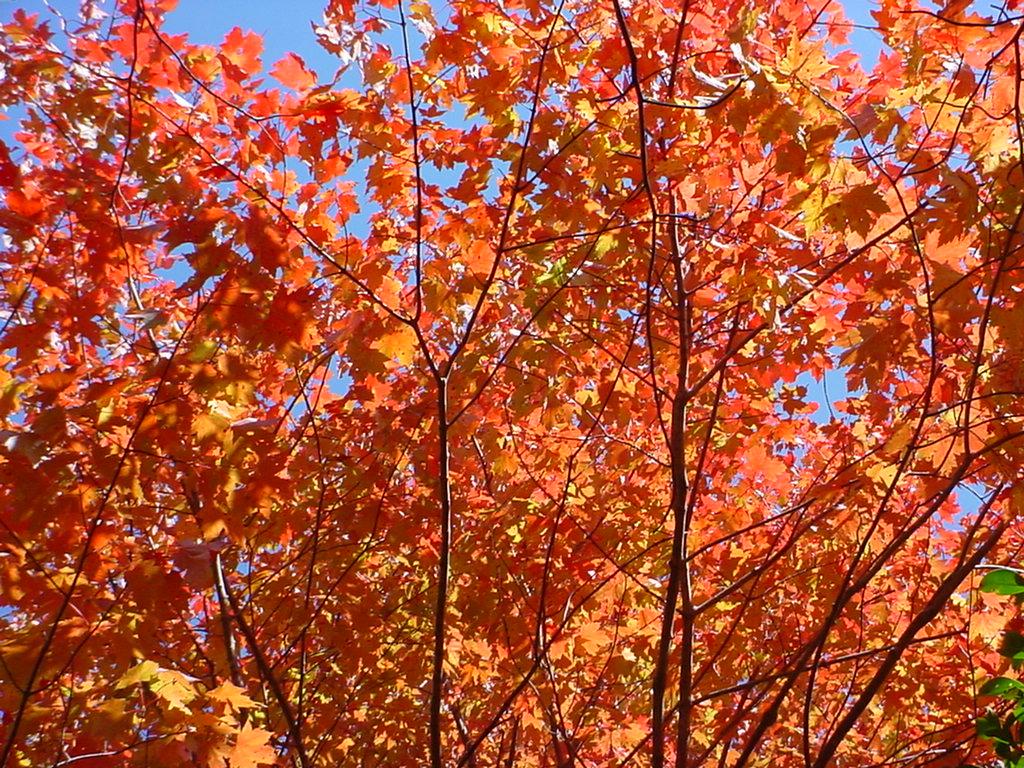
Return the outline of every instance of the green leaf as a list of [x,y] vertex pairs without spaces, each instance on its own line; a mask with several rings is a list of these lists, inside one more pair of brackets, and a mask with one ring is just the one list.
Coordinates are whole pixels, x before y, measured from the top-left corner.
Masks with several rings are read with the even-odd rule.
[[987,739],[997,739],[1003,732],[1002,725],[998,716],[994,713],[988,712],[977,720],[977,731],[980,736]]
[[979,589],[983,592],[1005,595],[1011,595],[1024,594],[1024,579],[1018,573],[1003,569],[990,571],[982,580]]
[[1010,659],[1016,669],[1024,660],[1024,636],[1017,632],[1007,631],[1003,636],[999,650],[1000,655]]
[[1014,679],[1003,677],[997,677],[985,683],[979,691],[980,695],[1006,696],[1008,694],[1013,694],[1020,695],[1024,690],[1024,684]]
[[563,256],[550,264],[546,272],[536,279],[536,285],[552,284],[559,285],[564,282],[568,264],[568,259]]

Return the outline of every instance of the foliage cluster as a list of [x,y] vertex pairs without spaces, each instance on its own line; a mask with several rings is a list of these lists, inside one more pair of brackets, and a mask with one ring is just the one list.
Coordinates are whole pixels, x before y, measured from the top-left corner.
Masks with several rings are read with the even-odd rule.
[[260,36],[237,26],[215,46],[167,31],[175,0],[83,0],[77,14],[11,12],[0,26],[0,103],[12,116],[0,147],[0,766],[589,766],[845,768],[960,765],[987,755],[975,731],[978,683],[1006,666],[991,644],[1006,625],[1001,606],[969,592],[975,567],[1017,561],[1024,541],[1024,98],[1021,93],[1024,4],[880,0],[872,15],[884,50],[874,65],[848,48],[851,25],[835,0],[330,0],[314,32],[339,69],[322,78],[297,54],[266,62]]

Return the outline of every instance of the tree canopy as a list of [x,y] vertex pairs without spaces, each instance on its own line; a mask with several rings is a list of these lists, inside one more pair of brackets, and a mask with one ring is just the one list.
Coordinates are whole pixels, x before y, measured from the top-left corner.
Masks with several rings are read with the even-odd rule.
[[955,766],[987,759],[974,723],[992,701],[978,689],[1009,664],[996,648],[1007,614],[1000,596],[977,592],[983,565],[1019,563],[1024,519],[1024,130],[1021,64],[1024,2],[880,0],[872,14],[882,50],[875,64],[848,44],[853,25],[833,0],[331,0],[312,29],[338,71],[318,75],[302,50],[271,62],[244,18],[216,46],[167,30],[175,0],[83,0],[76,11],[5,9],[0,31],[0,230],[0,766],[326,766],[779,767]]

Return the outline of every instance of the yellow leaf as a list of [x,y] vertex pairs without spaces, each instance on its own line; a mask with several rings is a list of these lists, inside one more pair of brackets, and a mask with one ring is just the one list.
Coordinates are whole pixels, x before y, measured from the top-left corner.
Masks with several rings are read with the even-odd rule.
[[811,235],[818,231],[821,227],[827,202],[825,190],[819,184],[807,194],[800,206],[803,216],[802,220],[807,235]]
[[883,447],[883,451],[885,455],[893,457],[899,457],[904,449],[909,443],[914,433],[914,428],[912,424],[908,423],[904,423],[889,437]]
[[96,422],[97,426],[102,426],[111,420],[116,412],[115,404],[112,400],[101,407],[97,416]]
[[193,433],[198,440],[202,441],[212,437],[217,438],[226,431],[230,425],[228,421],[222,417],[211,413],[198,414],[193,421],[192,428]]
[[397,332],[383,336],[372,345],[374,349],[400,365],[408,365],[414,360],[417,348],[417,339],[413,330],[409,326],[404,326]]
[[579,405],[596,405],[598,402],[598,393],[592,389],[583,389],[576,392],[574,398]]
[[151,684],[151,690],[171,708],[187,713],[191,711],[186,705],[196,698],[197,692],[189,679],[181,673],[171,670],[160,670]]
[[131,686],[149,682],[154,679],[159,672],[159,665],[152,661],[148,660],[144,660],[130,670],[118,680],[115,689],[118,690]]
[[866,475],[880,487],[889,487],[896,475],[898,467],[894,464],[877,464],[866,469]]

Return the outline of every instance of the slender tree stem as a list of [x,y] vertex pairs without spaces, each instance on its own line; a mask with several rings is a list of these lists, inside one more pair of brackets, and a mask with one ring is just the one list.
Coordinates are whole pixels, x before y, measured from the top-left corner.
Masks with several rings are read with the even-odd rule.
[[439,522],[441,543],[437,574],[437,592],[434,619],[433,669],[430,696],[430,760],[432,768],[442,768],[441,712],[446,623],[450,568],[451,534],[451,493],[449,471],[449,428],[447,408],[447,379],[442,376],[437,378],[438,412],[438,494],[440,510]]

